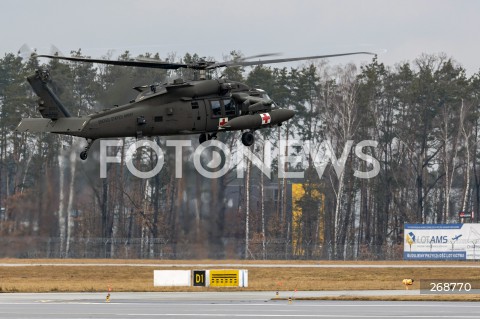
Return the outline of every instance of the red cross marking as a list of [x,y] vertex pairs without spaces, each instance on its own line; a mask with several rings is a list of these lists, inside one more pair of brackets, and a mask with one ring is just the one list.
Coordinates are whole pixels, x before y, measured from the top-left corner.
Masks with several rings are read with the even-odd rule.
[[269,114],[267,113],[263,113],[260,115],[262,119],[262,125],[267,124],[269,124],[271,120],[271,118]]
[[219,122],[219,126],[223,126],[224,125],[228,122],[228,118],[220,118]]

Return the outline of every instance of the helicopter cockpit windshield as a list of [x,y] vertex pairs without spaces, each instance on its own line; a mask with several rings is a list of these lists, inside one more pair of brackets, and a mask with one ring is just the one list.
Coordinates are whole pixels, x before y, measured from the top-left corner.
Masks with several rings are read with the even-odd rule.
[[257,88],[252,90],[254,91],[250,93],[252,96],[256,96],[261,98],[267,101],[272,101],[272,105],[276,106],[277,105],[271,98],[268,94],[267,92],[262,89],[259,89]]
[[252,96],[256,96],[267,100],[271,100],[271,99],[267,93],[267,92],[261,89],[256,88],[250,91],[252,92],[250,93]]
[[265,91],[261,93],[260,96],[262,98],[267,100],[271,100],[271,99],[268,94],[265,92]]

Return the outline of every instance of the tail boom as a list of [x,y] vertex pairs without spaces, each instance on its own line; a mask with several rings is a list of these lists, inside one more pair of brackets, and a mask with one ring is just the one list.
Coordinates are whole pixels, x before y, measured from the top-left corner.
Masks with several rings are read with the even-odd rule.
[[28,118],[22,119],[14,131],[19,132],[36,132],[34,133],[43,132],[58,133],[77,136],[83,136],[82,132],[85,127],[88,123],[91,118],[83,117],[77,118],[70,117],[66,118],[61,118],[54,120],[47,118]]

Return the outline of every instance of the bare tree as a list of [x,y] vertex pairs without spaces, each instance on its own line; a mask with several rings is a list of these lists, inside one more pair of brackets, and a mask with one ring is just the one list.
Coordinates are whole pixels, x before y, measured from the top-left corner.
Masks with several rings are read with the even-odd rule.
[[[345,160],[351,146],[351,141],[355,135],[358,127],[357,100],[356,102],[358,85],[356,79],[356,68],[352,63],[342,68],[337,68],[333,77],[335,82],[331,82],[328,87],[328,97],[321,114],[324,124],[326,137],[331,141],[330,145],[334,148],[326,151],[340,153],[339,150],[343,150],[341,158]],[[333,179],[332,175],[330,175],[331,184],[335,194],[334,233],[333,239],[334,255],[338,257],[343,256],[343,252],[346,236],[347,228],[344,224],[346,217],[344,207],[345,171],[341,164],[335,171],[337,178],[336,183]]]

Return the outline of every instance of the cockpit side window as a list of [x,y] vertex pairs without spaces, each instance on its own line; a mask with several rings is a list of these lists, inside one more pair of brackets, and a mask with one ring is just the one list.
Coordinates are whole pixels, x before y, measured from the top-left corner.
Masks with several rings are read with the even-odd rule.
[[237,108],[234,99],[224,99],[223,102],[225,110],[225,116],[229,117],[230,116],[235,116],[236,114],[236,110]]
[[230,99],[215,100],[211,100],[209,101],[212,113],[211,112],[211,117],[213,118],[226,117],[233,117],[237,115],[237,104],[236,104],[234,99],[228,98]]
[[221,104],[219,100],[211,100],[210,103],[211,108],[212,112],[212,118],[217,118],[222,116],[221,108]]

